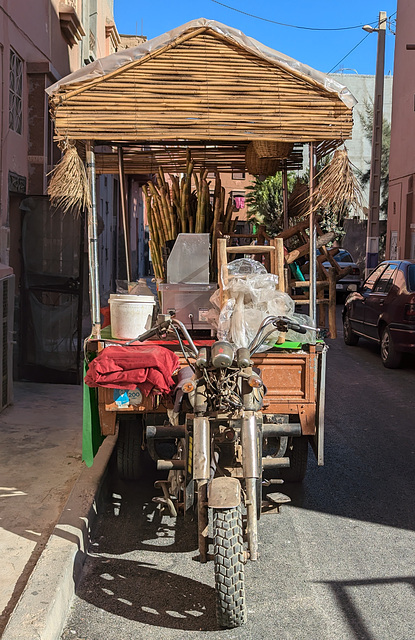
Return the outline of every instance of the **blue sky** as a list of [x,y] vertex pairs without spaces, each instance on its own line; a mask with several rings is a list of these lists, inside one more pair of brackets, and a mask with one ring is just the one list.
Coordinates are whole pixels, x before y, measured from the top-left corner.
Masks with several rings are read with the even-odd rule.
[[[241,30],[248,35],[323,72],[344,68],[344,73],[375,74],[377,33],[370,34],[344,61],[340,60],[367,35],[360,27],[343,31],[309,31],[280,26],[242,14],[211,0],[155,0],[144,2],[137,0],[114,0],[114,14],[119,33],[144,34],[150,39],[193,19],[202,17],[216,20]],[[380,9],[390,16],[396,12],[397,0],[385,0],[380,4],[372,0],[350,0],[343,2],[336,0],[297,0],[293,2],[265,0],[223,0],[223,4],[260,17],[289,24],[318,28],[346,27],[370,23],[376,26]],[[394,36],[387,28],[385,73],[393,73]],[[394,14],[391,26],[395,30]]]

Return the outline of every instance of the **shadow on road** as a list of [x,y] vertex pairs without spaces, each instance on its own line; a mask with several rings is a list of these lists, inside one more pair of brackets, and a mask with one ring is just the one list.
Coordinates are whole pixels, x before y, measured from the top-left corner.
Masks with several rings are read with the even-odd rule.
[[215,596],[213,588],[196,580],[163,570],[157,569],[148,564],[117,558],[108,558],[90,556],[87,562],[85,575],[89,578],[83,581],[77,593],[78,597],[114,615],[145,624],[174,629],[211,631],[216,629],[211,613],[215,606]]
[[[154,489],[154,476],[135,482],[125,482],[119,479],[115,471],[112,475],[111,492],[111,499],[107,505],[104,517],[104,530],[101,537],[96,536],[99,546],[99,553],[120,554],[141,550],[163,553],[184,553],[198,550],[196,515],[190,510],[186,515],[186,519],[181,516],[176,519],[168,516],[167,511],[159,509],[156,503],[152,502],[152,498],[161,494],[160,489]],[[123,526],[123,536],[111,536],[112,529],[119,529],[120,520]]]
[[375,640],[375,637],[368,627],[356,604],[356,598],[352,598],[349,592],[351,588],[366,587],[376,587],[387,586],[406,585],[415,590],[415,576],[408,576],[406,577],[397,577],[383,578],[340,581],[325,581],[321,583],[330,587],[336,599],[339,608],[342,612],[356,638],[360,640]]

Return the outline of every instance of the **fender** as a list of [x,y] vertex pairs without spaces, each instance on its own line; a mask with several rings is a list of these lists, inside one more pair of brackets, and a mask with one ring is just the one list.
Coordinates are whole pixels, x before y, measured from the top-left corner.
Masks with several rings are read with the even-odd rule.
[[236,478],[223,476],[214,478],[209,484],[208,489],[208,506],[212,508],[228,508],[237,507],[241,501],[241,488],[239,480]]

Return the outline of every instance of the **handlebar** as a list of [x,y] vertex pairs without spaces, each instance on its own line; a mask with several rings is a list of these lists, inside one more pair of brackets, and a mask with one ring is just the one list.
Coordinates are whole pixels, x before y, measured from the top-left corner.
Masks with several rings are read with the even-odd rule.
[[168,331],[172,327],[181,341],[177,331],[177,327],[181,330],[182,334],[189,344],[189,346],[195,357],[198,355],[198,350],[193,341],[184,324],[175,318],[173,317],[166,317],[166,315],[161,315],[163,319],[147,331],[137,337],[136,338],[125,343],[127,346],[135,342],[142,342],[164,331]]
[[[279,330],[281,332],[285,332],[289,329],[301,334],[306,334],[308,330],[317,331],[319,330],[314,327],[304,325],[294,322],[290,318],[283,316],[270,316],[265,318],[261,324],[256,335],[248,347],[252,356],[256,352],[266,339],[269,336],[273,333],[275,329]],[[264,335],[265,329],[272,324],[274,328]]]
[[143,342],[148,339],[158,334],[162,329],[168,329],[170,325],[170,321],[164,321],[156,325],[139,336],[134,339],[127,342],[126,345],[130,345],[134,342]]
[[[251,355],[255,353],[265,341],[276,329],[281,332],[285,332],[290,329],[300,334],[306,334],[308,330],[319,331],[314,327],[300,324],[291,320],[293,319],[283,316],[269,316],[262,321],[257,333],[248,348]],[[187,342],[194,356],[198,357],[198,349],[195,345],[184,324],[175,318],[164,315],[159,316],[160,321],[150,329],[134,339],[127,342],[124,344],[129,345],[135,342],[142,342],[154,336],[173,328],[184,351],[184,348],[178,330],[178,328]],[[269,325],[273,325],[272,329],[264,334],[265,330]]]
[[302,334],[306,334],[307,332],[307,328],[304,326],[300,325],[296,323],[289,322],[288,324],[287,322],[287,328],[292,330],[298,333]]

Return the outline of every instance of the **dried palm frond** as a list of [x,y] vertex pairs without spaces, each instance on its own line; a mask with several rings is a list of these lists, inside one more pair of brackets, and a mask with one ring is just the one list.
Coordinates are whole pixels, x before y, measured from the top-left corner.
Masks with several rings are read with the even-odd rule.
[[63,157],[51,172],[51,178],[48,187],[47,192],[50,198],[51,204],[54,208],[59,208],[64,214],[71,212],[75,217],[79,216],[81,211],[91,206],[90,194],[87,175],[84,164],[79,156],[76,148],[69,143],[65,143],[65,149]]
[[309,209],[309,187],[303,179],[297,178],[292,191],[288,199],[288,213],[290,217],[300,219],[308,213]]
[[353,166],[349,159],[346,149],[336,150],[330,163],[319,172],[316,176],[318,184],[314,201],[314,210],[330,208],[329,209],[340,217],[350,206],[357,209],[362,207],[362,194],[360,186],[356,176],[353,170]]

